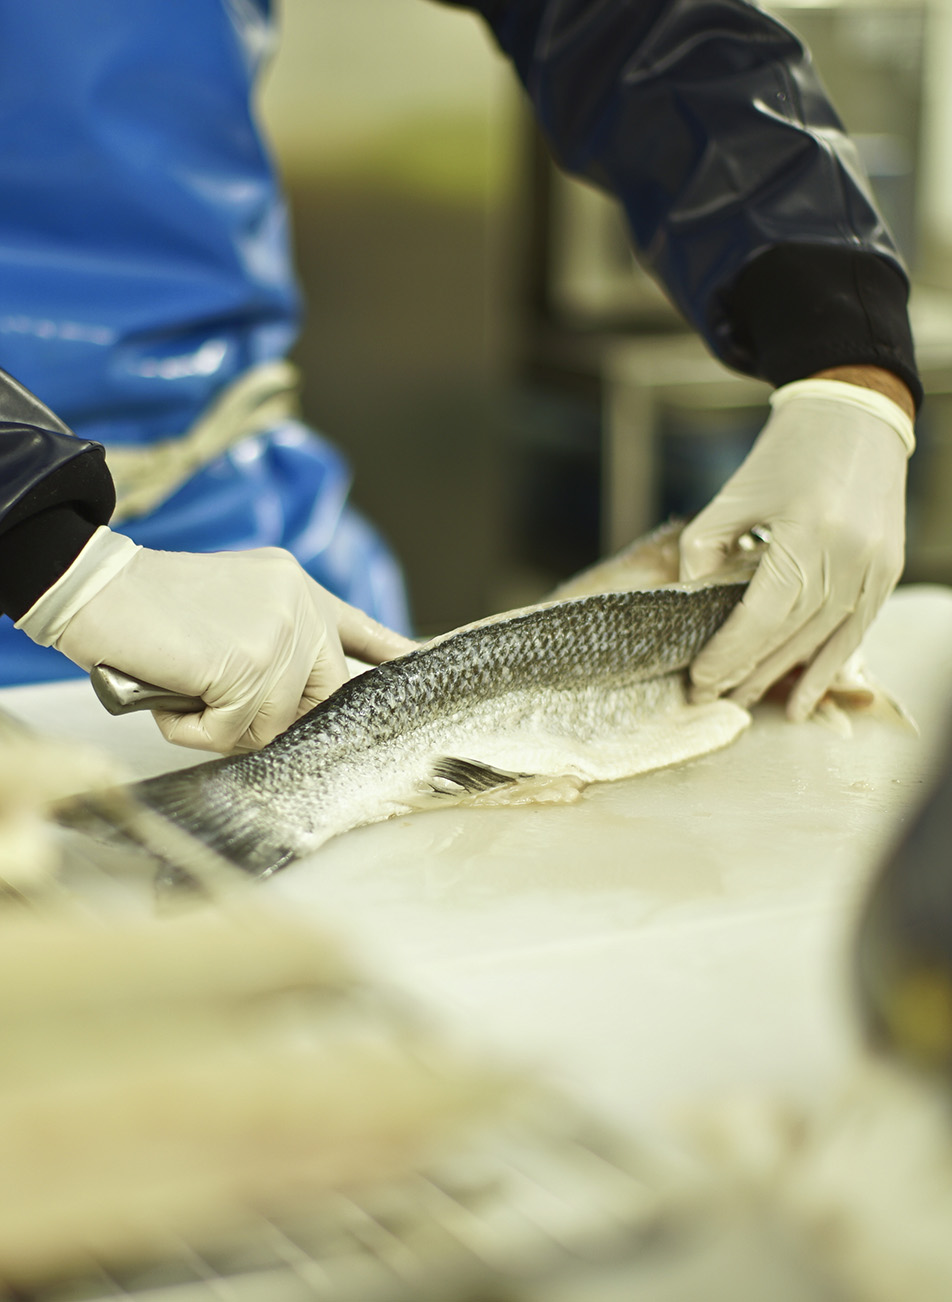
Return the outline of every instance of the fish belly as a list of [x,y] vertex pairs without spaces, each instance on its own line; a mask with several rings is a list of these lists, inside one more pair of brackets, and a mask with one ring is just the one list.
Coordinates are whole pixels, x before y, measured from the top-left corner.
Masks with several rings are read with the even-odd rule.
[[748,712],[732,702],[719,700],[705,705],[692,705],[687,701],[683,674],[672,675],[612,690],[594,686],[578,691],[512,692],[477,705],[451,729],[427,729],[396,763],[407,779],[391,786],[388,804],[414,810],[449,801],[475,800],[480,803],[523,803],[528,799],[572,799],[586,783],[627,778],[694,758],[730,744],[751,720]]
[[509,690],[469,702],[439,720],[415,728],[412,722],[389,742],[363,751],[308,780],[300,768],[287,782],[275,781],[266,799],[254,788],[243,765],[211,775],[200,784],[186,770],[146,784],[150,809],[253,876],[267,876],[287,863],[311,854],[330,838],[357,827],[415,811],[458,803],[509,804],[573,799],[587,783],[623,779],[700,756],[729,744],[749,724],[749,713],[727,700],[694,706],[687,701],[684,674],[678,673],[623,687],[588,686],[569,690]]

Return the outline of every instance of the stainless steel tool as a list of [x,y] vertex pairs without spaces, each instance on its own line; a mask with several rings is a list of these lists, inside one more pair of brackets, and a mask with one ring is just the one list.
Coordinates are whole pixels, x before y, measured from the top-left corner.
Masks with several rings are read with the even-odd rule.
[[116,716],[144,710],[163,709],[178,713],[198,712],[205,709],[205,702],[199,697],[178,693],[140,680],[113,667],[101,664],[95,666],[90,674],[90,680],[97,697],[108,712]]

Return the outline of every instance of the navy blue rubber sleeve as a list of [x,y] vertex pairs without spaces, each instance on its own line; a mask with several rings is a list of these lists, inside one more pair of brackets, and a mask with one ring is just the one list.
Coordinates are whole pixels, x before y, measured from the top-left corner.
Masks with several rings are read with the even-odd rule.
[[[891,368],[921,397],[906,312],[908,282],[899,253],[874,203],[861,164],[800,40],[781,22],[746,0],[440,0],[481,14],[517,70],[559,165],[616,195],[625,208],[637,254],[718,357],[737,370],[770,379],[799,378],[830,366],[863,363]],[[777,248],[789,251],[785,261],[767,260]]]

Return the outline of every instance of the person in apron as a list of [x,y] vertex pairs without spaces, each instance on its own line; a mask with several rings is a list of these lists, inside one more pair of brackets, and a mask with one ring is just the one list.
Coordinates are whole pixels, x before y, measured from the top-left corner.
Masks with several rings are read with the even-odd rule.
[[[375,661],[405,650],[406,614],[398,568],[377,534],[348,504],[349,471],[339,451],[298,421],[288,355],[299,315],[282,199],[250,106],[255,77],[275,38],[271,0],[0,0],[0,364],[13,378],[0,382],[0,608],[14,619],[0,626],[0,672],[9,683],[76,671],[51,646],[83,670],[99,660],[206,701],[204,714],[158,719],[172,740],[219,750],[261,744],[343,679],[343,646]],[[747,461],[683,535],[682,578],[711,574],[740,535],[760,525],[768,546],[743,603],[692,666],[697,693],[752,701],[796,662],[809,664],[789,705],[794,718],[808,714],[900,575],[903,551],[905,463],[913,448],[912,415],[921,398],[906,308],[909,282],[855,154],[796,37],[747,0],[445,0],[481,14],[523,81],[559,161],[620,197],[640,255],[719,358],[776,385],[772,415]]]
[[[214,553],[271,547],[286,549],[313,580],[349,604],[395,628],[410,631],[401,570],[383,539],[348,501],[352,473],[340,449],[301,422],[297,402],[298,376],[285,358],[298,329],[300,309],[290,254],[286,212],[273,168],[251,111],[254,78],[272,43],[268,7],[211,0],[83,0],[78,4],[1,2],[0,183],[6,196],[0,214],[0,365],[52,409],[79,441],[103,446],[118,500],[99,544],[98,578],[131,552],[127,539],[154,553]],[[32,622],[39,644],[6,617],[0,621],[0,683],[24,683],[80,674],[90,665],[82,647],[68,660]],[[262,600],[243,572],[218,619],[234,618],[233,637],[262,619]],[[128,576],[130,593],[96,618],[126,623],[116,640],[135,637],[133,600],[161,576],[145,574]],[[202,731],[194,740],[223,748],[267,740],[268,727],[234,732],[251,709],[251,700],[230,727]],[[274,557],[263,587],[286,581],[298,597],[311,589],[286,561]],[[313,704],[344,673],[339,648],[333,647],[334,671],[311,682],[303,704]],[[298,640],[323,633],[323,617],[303,602],[308,622],[274,634]],[[193,604],[206,607],[210,598],[200,582]],[[265,636],[260,659],[271,662],[275,648]],[[264,666],[243,664],[232,675],[259,673]],[[404,638],[386,639],[384,649],[407,649]],[[175,618],[170,592],[164,619]],[[47,510],[47,534],[57,525]]]

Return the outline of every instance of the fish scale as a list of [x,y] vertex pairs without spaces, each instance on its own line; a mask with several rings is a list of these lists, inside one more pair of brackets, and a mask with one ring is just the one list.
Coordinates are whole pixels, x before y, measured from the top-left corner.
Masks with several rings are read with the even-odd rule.
[[504,801],[538,778],[574,777],[581,783],[627,776],[672,763],[728,743],[749,720],[746,712],[726,701],[691,707],[685,698],[685,668],[743,596],[744,582],[612,592],[551,602],[468,626],[354,678],[260,751],[221,759],[137,783],[129,790],[139,803],[247,872],[262,877],[317,849],[324,841],[349,829],[434,803],[498,796]]

